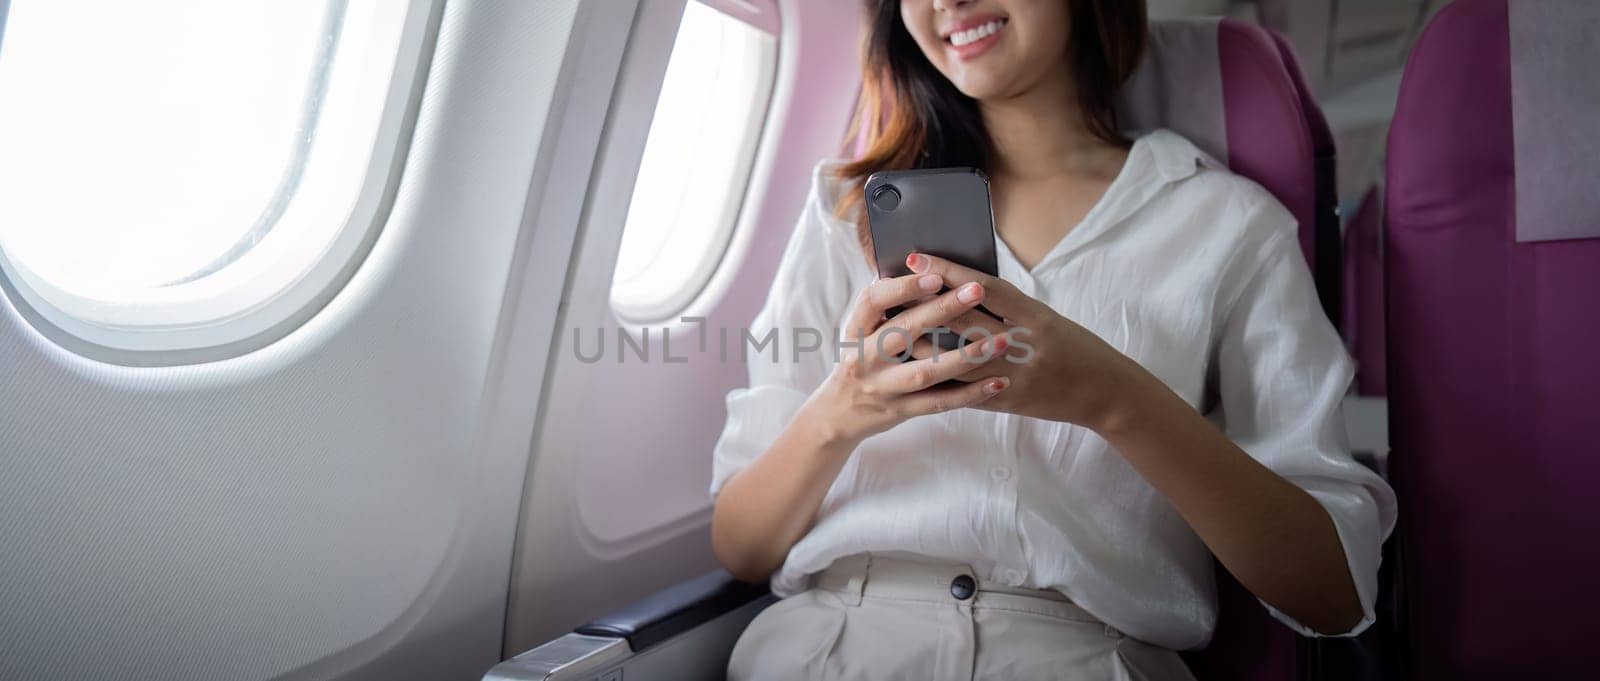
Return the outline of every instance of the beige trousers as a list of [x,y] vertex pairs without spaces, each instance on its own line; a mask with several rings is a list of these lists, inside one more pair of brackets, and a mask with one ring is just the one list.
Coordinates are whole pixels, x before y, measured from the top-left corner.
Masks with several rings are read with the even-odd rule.
[[987,679],[1059,679],[1165,681],[1189,681],[1193,678],[1175,652],[1129,638],[1067,600],[1060,592],[1015,588],[975,579],[967,566],[910,561],[863,555],[842,559],[817,577],[814,588],[775,603],[756,617],[737,642],[729,664],[729,680],[910,679],[920,681]]

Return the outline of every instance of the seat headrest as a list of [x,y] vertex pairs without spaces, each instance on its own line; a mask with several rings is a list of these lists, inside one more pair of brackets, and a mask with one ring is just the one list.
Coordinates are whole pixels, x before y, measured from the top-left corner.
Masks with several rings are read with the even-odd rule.
[[[1590,0],[1509,0],[1506,27],[1482,27],[1509,31],[1511,100],[1515,164],[1516,238],[1518,242],[1544,241],[1600,237],[1600,97],[1600,79],[1594,71],[1600,60],[1600,4]],[[1463,32],[1440,36],[1460,49],[1474,49],[1477,37]],[[1471,102],[1456,102],[1462,110],[1437,112],[1441,115],[1471,115]]]
[[1209,155],[1226,164],[1229,160],[1226,116],[1219,45],[1220,19],[1211,18],[1151,21],[1144,62],[1123,87],[1117,109],[1119,126],[1127,133],[1136,134],[1160,128],[1169,128],[1181,134]]

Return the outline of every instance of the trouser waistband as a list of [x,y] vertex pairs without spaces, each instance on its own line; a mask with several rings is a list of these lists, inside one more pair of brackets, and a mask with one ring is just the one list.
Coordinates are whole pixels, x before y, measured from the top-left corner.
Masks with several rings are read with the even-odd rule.
[[1058,591],[1016,587],[978,578],[975,571],[963,564],[917,561],[866,554],[844,557],[817,575],[814,584],[816,588],[838,593],[848,604],[859,605],[863,597],[950,603],[980,608],[987,607],[1021,610],[1086,622],[1100,621]]

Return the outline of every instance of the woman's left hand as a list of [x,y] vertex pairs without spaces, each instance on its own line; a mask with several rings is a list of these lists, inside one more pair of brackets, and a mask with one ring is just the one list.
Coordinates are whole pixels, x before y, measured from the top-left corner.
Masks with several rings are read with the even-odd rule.
[[[1138,388],[1153,377],[1138,364],[1083,327],[1057,313],[1052,307],[1021,292],[1008,281],[930,255],[913,253],[906,263],[917,274],[936,274],[952,289],[973,281],[985,288],[984,307],[1005,320],[1002,325],[974,310],[951,324],[951,331],[979,340],[984,336],[971,327],[982,327],[989,333],[1006,333],[1011,347],[1005,360],[985,365],[983,376],[1004,375],[1012,380],[1009,389],[981,404],[978,408],[1077,424],[1099,431],[1115,424]],[[939,350],[924,337],[913,353],[930,354]]]

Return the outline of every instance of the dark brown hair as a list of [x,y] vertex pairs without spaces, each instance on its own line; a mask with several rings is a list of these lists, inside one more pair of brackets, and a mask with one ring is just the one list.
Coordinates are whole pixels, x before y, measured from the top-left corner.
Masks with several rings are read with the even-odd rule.
[[[872,172],[962,165],[988,170],[994,149],[975,100],[959,91],[925,56],[902,22],[899,0],[866,0],[864,4],[868,25],[862,49],[862,90],[846,143],[852,152],[858,139],[865,139],[865,151],[836,171],[846,190],[835,208],[838,215],[863,227],[861,187]],[[1081,113],[1089,131],[1097,138],[1125,147],[1129,143],[1118,131],[1114,108],[1119,89],[1141,62],[1146,40],[1145,0],[1061,0],[1067,4],[1071,23],[1069,53]],[[858,233],[864,248],[870,252],[870,240],[862,227]]]

